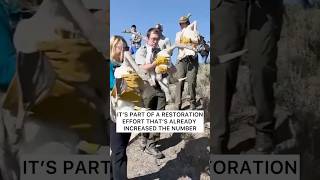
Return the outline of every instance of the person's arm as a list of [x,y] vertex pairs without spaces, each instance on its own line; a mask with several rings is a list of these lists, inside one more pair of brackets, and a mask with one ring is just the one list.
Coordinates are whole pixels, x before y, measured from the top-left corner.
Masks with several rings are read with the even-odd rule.
[[177,72],[177,70],[173,63],[171,61],[170,64],[168,71],[169,73],[173,73],[172,74]]
[[147,64],[141,65],[142,68],[148,71],[153,70],[156,66],[155,62],[154,62],[150,64]]
[[138,49],[135,56],[135,59],[138,65],[140,65],[141,68],[145,70],[149,71],[155,68],[156,67],[156,63],[155,62],[148,64],[150,63],[146,63],[146,52],[144,52],[145,50],[144,51],[143,47],[142,47]]
[[184,48],[195,51],[197,50],[191,45],[187,45],[180,43],[181,37],[181,33],[182,35],[181,31],[179,32],[176,33],[175,43],[175,47],[176,45],[178,49],[186,49]]
[[187,45],[180,43],[181,39],[181,36],[182,32],[181,31],[176,33],[175,44],[179,49],[182,49],[186,48],[191,50],[195,50],[194,47],[193,47],[189,45],[185,46]]

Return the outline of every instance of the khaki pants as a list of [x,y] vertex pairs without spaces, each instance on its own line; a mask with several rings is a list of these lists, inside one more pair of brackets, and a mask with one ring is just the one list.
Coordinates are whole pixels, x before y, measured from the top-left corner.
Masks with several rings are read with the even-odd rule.
[[[188,89],[190,93],[190,103],[195,105],[196,101],[196,82],[199,64],[198,61],[198,57],[197,55],[195,56],[188,56],[182,59],[176,64],[177,74],[177,79],[187,77],[186,82],[187,80],[188,84]],[[176,96],[175,103],[180,109],[182,102],[182,92],[184,88],[184,83],[185,81],[178,81],[176,85]]]
[[[257,117],[255,125],[257,133],[256,142],[256,148],[272,147],[272,136],[274,128],[275,120],[273,116],[275,104],[274,101],[273,84],[276,80],[277,68],[276,70],[277,44],[280,34],[282,22],[283,6],[282,1],[276,0],[258,0],[254,1],[244,0],[223,0],[215,4],[211,13],[212,20],[214,24],[213,38],[214,46],[214,55],[218,56],[238,51],[244,48],[245,41],[247,42],[248,54],[248,62],[250,70],[250,81],[257,110]],[[230,125],[228,118],[232,100],[233,93],[235,92],[239,62],[239,58],[226,63],[211,66],[211,86],[212,88],[210,97],[214,100],[210,102],[211,132],[212,153],[221,154],[226,150],[230,134]]]

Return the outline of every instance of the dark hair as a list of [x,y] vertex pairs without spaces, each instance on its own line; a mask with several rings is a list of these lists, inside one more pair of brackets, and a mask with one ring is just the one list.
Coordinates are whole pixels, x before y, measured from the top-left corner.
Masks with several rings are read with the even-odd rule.
[[132,27],[136,28],[136,25],[132,25],[131,28],[134,28]]
[[147,32],[147,37],[149,38],[151,33],[154,33],[159,35],[160,37],[160,30],[157,28],[150,28]]

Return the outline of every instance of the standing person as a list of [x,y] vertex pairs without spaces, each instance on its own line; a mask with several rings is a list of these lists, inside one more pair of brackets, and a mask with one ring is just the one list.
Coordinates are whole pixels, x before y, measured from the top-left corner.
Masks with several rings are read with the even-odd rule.
[[[199,64],[198,61],[198,57],[196,52],[192,53],[191,55],[187,55],[182,53],[183,49],[180,48],[178,52],[177,62],[176,66],[177,72],[177,77],[178,79],[183,78],[187,76],[188,87],[190,94],[190,109],[192,110],[196,109],[196,82]],[[176,44],[181,44],[182,42],[183,36],[182,38],[182,33],[188,25],[190,25],[189,17],[185,16],[181,16],[179,20],[179,24],[181,29],[180,31],[176,33]],[[176,86],[176,100],[175,98],[176,109],[181,109],[182,99],[182,92],[184,88],[184,81],[178,81],[177,85]],[[200,42],[190,42],[193,44],[197,44]]]
[[156,24],[155,28],[159,29],[160,33],[160,39],[158,45],[159,43],[159,47],[161,50],[171,47],[171,44],[170,39],[163,34],[163,25],[161,24]]
[[[152,110],[164,110],[166,103],[165,93],[161,89],[159,84],[155,78],[155,68],[158,62],[154,60],[156,53],[160,51],[158,43],[160,39],[160,31],[156,28],[150,28],[147,33],[147,43],[139,48],[135,55],[135,59],[138,65],[145,70],[150,72],[152,79],[155,83],[155,87],[148,84],[146,86],[143,93],[143,98],[144,106]],[[157,150],[156,143],[160,137],[160,133],[143,133],[142,136],[142,140],[141,147],[146,153],[150,154],[159,159],[163,158],[164,156],[161,151]]]
[[[127,163],[128,159],[127,158],[126,151],[129,141],[131,133],[116,133],[116,123],[111,122],[110,129],[110,141],[112,154],[111,155],[112,167],[113,179],[118,180],[127,179]],[[116,79],[114,75],[115,69],[116,67],[120,67],[124,60],[124,53],[129,50],[126,42],[124,38],[120,36],[113,36],[110,40],[110,56],[111,60],[110,67],[110,90],[114,90],[116,92],[120,92],[121,84],[121,79]]]
[[[255,153],[270,153],[274,147],[273,139],[275,120],[273,115],[275,106],[273,90],[273,84],[276,80],[276,73],[277,43],[279,39],[282,24],[283,4],[283,0],[244,0],[226,1],[218,0],[213,3],[214,8],[213,13],[214,31],[213,42],[215,43],[214,50],[215,56],[221,55],[238,51],[242,49],[246,40],[248,49],[248,61],[250,69],[250,81],[257,111],[257,115],[255,124],[256,132]],[[230,132],[230,125],[228,118],[232,100],[233,93],[235,92],[239,62],[239,58],[226,63],[213,66],[211,73],[212,74],[211,85],[213,89],[210,96],[213,97],[211,116],[212,153],[217,154],[228,153],[227,145],[229,140]]]
[[209,54],[210,48],[208,44],[206,42],[203,36],[200,36],[200,41],[199,50],[199,54],[200,54],[202,58],[201,62],[206,64],[208,63],[207,61]]
[[137,50],[141,47],[142,36],[141,35],[137,30],[136,25],[132,25],[130,29],[130,33],[132,34],[131,37],[131,43],[130,50],[131,54],[135,54]]

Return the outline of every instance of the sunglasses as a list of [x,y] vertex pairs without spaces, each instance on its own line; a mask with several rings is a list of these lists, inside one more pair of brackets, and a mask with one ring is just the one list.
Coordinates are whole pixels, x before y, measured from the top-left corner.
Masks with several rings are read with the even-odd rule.
[[179,22],[180,26],[185,25],[189,25],[191,23],[185,22],[181,23],[180,24]]

